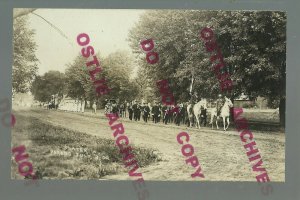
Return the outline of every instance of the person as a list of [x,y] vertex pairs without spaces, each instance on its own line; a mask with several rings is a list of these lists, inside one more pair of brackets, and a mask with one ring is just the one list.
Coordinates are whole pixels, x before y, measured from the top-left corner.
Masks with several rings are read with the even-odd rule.
[[111,107],[110,102],[109,103],[107,99],[105,99],[105,108],[104,113],[106,114],[111,113],[110,108]]
[[83,114],[84,113],[85,107],[85,101],[83,98],[80,103],[80,110]]
[[55,99],[54,95],[51,95],[51,99],[49,109],[54,109],[55,107]]
[[221,109],[224,104],[224,98],[223,98],[221,93],[220,95],[219,93],[218,98],[216,102],[216,104],[217,116],[220,116],[221,112]]
[[138,104],[135,100],[133,107],[134,119],[135,121],[139,121],[140,115],[140,107],[139,102]]
[[128,104],[128,103],[125,99],[124,105],[124,109],[123,114],[126,119],[127,116],[127,112],[126,112]]
[[162,114],[162,105],[160,102],[158,105],[159,110],[158,121],[159,123],[160,121],[162,117],[161,118]]
[[164,124],[166,120],[166,116],[167,112],[166,114],[168,107],[165,105],[163,105],[162,110],[162,121]]
[[195,92],[192,94],[190,93],[191,98],[190,99],[190,103],[193,105],[198,102],[198,97],[197,92]]
[[169,122],[172,123],[174,122],[174,116],[176,112],[174,112],[175,105],[174,107],[174,105],[170,105],[169,108],[168,112],[169,116]]
[[113,102],[112,105],[112,111],[111,112],[117,116],[118,118],[119,116],[119,111],[118,104],[115,102]]
[[182,119],[184,112],[183,108],[183,104],[182,103],[178,105],[174,108],[177,108],[174,113],[175,115],[175,124],[179,126],[181,121],[182,121]]
[[187,123],[187,109],[186,111],[187,107],[185,102],[182,103],[182,107],[181,114],[182,112],[181,122],[183,125]]
[[202,106],[201,105],[200,119],[200,125],[202,125],[202,122],[204,126],[206,126],[207,120],[207,109]]
[[151,117],[150,113],[152,109],[152,107],[151,103],[148,103],[148,106],[150,111],[149,112],[148,119],[149,121]]
[[133,118],[136,122],[137,120],[137,104],[136,100],[134,100],[132,105],[133,113]]
[[173,121],[174,111],[173,106],[169,105],[168,105],[166,109],[164,119],[165,119],[164,122],[165,124],[170,123],[174,122]]
[[150,113],[150,109],[148,105],[145,103],[144,102],[143,111],[143,116],[144,122],[146,122],[147,124],[149,113]]
[[132,108],[133,104],[131,101],[128,105],[128,108],[129,118],[132,122],[133,112],[133,106]]
[[152,111],[153,119],[154,123],[157,123],[158,122],[158,118],[160,114],[160,112],[157,102],[154,103],[156,104],[152,107]]
[[139,102],[137,106],[137,120],[140,121],[142,109],[141,103]]
[[198,97],[197,92],[192,93],[194,94],[190,93],[190,102],[188,102],[192,105],[191,106],[189,110],[190,113],[193,113],[193,109],[194,105],[198,102]]
[[144,119],[144,110],[145,104],[143,100],[142,103],[139,104],[140,112],[140,116],[141,114],[142,119]]
[[94,102],[92,106],[93,110],[93,113],[96,114],[96,108],[97,110],[96,102]]
[[125,103],[121,103],[119,107],[119,109],[120,117],[124,117],[125,105]]

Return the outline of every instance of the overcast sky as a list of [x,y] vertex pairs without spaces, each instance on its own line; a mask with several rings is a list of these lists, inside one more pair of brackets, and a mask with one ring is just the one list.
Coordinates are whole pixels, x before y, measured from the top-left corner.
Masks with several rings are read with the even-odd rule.
[[38,46],[36,53],[36,55],[40,62],[38,75],[39,73],[41,75],[50,70],[56,70],[64,72],[67,63],[72,62],[79,53],[81,49],[76,40],[77,35],[81,33],[87,33],[90,37],[90,44],[94,47],[95,51],[105,56],[117,50],[127,50],[131,52],[128,42],[126,41],[128,32],[139,19],[139,15],[145,11],[143,10],[112,10],[104,9],[106,10],[97,9],[93,10],[87,9],[38,9],[33,12],[41,16],[61,30],[69,39],[64,38],[58,31],[53,28],[42,19],[32,14],[29,14],[29,27],[36,30],[35,39]]

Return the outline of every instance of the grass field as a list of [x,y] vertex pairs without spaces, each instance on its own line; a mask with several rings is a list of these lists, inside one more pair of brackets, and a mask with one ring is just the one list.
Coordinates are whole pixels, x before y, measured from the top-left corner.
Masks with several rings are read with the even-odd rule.
[[[16,114],[18,122],[13,130],[12,146],[17,146],[21,140],[24,145],[28,154],[37,175],[41,179],[54,179],[52,178],[66,179],[70,178],[75,179],[99,179],[107,175],[115,174],[121,171],[126,171],[123,166],[121,155],[115,145],[113,140],[92,136],[85,133],[70,130],[42,122],[39,119],[31,117],[26,117]],[[158,162],[160,159],[155,150],[147,148],[136,147],[133,151],[140,167],[144,167],[154,162]],[[12,178],[23,178],[17,174],[17,165],[13,159],[12,162]]]

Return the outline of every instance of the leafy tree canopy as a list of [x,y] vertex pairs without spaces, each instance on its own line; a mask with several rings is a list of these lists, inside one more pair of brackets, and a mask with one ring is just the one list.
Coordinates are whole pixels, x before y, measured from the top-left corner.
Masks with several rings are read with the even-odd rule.
[[[200,96],[213,97],[220,92],[219,84],[215,76],[212,71],[212,67],[209,59],[211,55],[206,52],[203,42],[199,37],[200,30],[205,27],[210,27],[214,32],[218,43],[235,84],[234,90],[236,95],[244,92],[255,97],[259,95],[268,97],[275,96],[278,98],[285,94],[285,45],[286,15],[282,12],[268,12],[214,11],[161,10],[157,11],[149,11],[144,14],[139,22],[131,31],[129,35],[129,40],[134,53],[136,53],[141,67],[145,69],[147,76],[154,81],[162,79],[170,79],[178,92],[174,95],[179,99],[188,97],[183,93],[188,93],[192,75],[195,78],[194,89]],[[146,63],[145,54],[141,49],[139,44],[140,40],[153,38],[155,44],[154,51],[158,52],[160,60],[157,64],[153,65]]]
[[64,90],[65,78],[65,74],[58,71],[50,71],[41,76],[37,76],[33,82],[32,84],[31,91],[34,96],[35,100],[37,100],[43,102],[47,102],[51,100],[51,95],[53,95],[57,94],[60,96],[62,96]]
[[118,51],[108,55],[105,59],[97,53],[97,57],[100,63],[103,70],[95,75],[96,81],[104,78],[106,79],[106,83],[111,90],[108,94],[102,96],[98,96],[95,90],[93,83],[90,79],[89,70],[93,70],[87,68],[85,63],[91,59],[89,58],[87,59],[79,55],[75,58],[74,62],[68,65],[66,70],[67,82],[67,93],[69,97],[75,98],[79,98],[94,101],[94,100],[102,102],[106,99],[112,98],[121,100],[121,101],[130,99],[135,97],[138,93],[138,88],[135,82],[130,79],[131,74],[133,70],[133,60],[128,52]]
[[35,53],[37,46],[34,40],[34,31],[28,28],[27,20],[28,16],[23,16],[15,19],[14,18],[13,25],[13,78],[12,83],[13,87],[13,91],[18,92],[24,93],[29,91],[32,81],[36,75],[38,69],[37,65],[38,59],[36,58]]

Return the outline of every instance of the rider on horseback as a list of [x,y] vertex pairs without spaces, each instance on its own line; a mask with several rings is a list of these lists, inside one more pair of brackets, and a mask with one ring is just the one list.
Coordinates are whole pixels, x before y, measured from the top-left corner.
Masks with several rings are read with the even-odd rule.
[[218,98],[216,102],[217,116],[220,116],[221,112],[221,109],[224,104],[225,101],[223,97],[222,98],[222,94],[220,94],[219,93]]
[[190,93],[191,99],[190,97],[190,102],[191,106],[190,111],[192,113],[194,105],[198,102],[198,97],[197,92],[192,93],[194,94]]

